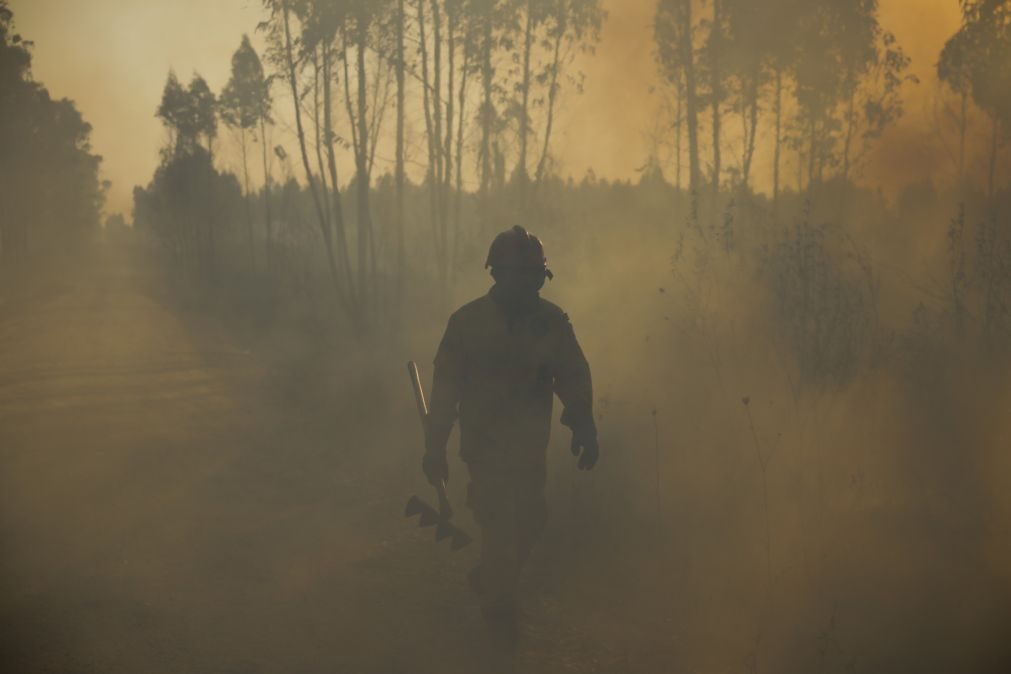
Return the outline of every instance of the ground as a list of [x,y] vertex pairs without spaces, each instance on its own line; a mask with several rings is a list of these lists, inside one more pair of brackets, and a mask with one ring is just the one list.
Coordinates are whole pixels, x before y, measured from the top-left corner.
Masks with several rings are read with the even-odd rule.
[[[369,395],[350,393],[329,416],[298,390],[302,381],[235,337],[212,314],[181,310],[159,257],[141,246],[107,245],[87,257],[37,263],[49,268],[6,269],[0,302],[0,564],[3,672],[478,672],[488,668],[484,629],[463,577],[478,546],[455,554],[401,517],[406,497],[423,487],[416,477],[418,449],[404,446],[404,433],[367,424]],[[528,607],[526,638],[517,661],[527,671],[622,671],[621,656],[570,621],[572,610],[561,611],[550,559],[542,559],[531,583],[544,589]],[[393,423],[412,423],[407,377],[403,375],[404,412]]]
[[[477,545],[455,554],[402,516],[410,495],[433,496],[419,474],[420,436],[404,362],[434,353],[438,331],[368,348],[339,346],[333,333],[301,327],[266,338],[201,293],[186,291],[154,249],[119,242],[59,257],[32,257],[0,271],[0,672],[275,674],[473,674],[500,670],[464,576],[476,561]],[[1009,670],[1006,498],[1006,443],[971,419],[999,420],[1004,398],[988,395],[975,414],[939,414],[945,434],[888,402],[889,380],[864,382],[817,405],[782,405],[789,413],[780,424],[768,384],[734,367],[730,390],[749,396],[747,404],[692,374],[693,351],[637,336],[635,324],[609,333],[602,324],[619,311],[663,315],[628,293],[629,280],[609,301],[614,310],[594,312],[566,301],[596,370],[602,461],[591,474],[577,472],[558,426],[549,458],[549,530],[533,557],[523,587],[523,629],[514,671],[535,674],[663,674],[669,672],[1000,672]],[[462,503],[466,479],[455,458],[449,486],[461,527],[478,534]],[[755,453],[772,452],[771,468],[763,470]]]

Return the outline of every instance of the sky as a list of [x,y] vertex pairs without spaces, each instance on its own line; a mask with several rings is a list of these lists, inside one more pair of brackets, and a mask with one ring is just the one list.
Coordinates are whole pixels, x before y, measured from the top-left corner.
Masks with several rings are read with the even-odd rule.
[[[170,67],[184,80],[198,70],[216,92],[227,82],[231,56],[244,33],[253,34],[264,13],[258,0],[11,0],[19,32],[35,42],[33,73],[55,96],[72,98],[94,128],[92,140],[95,151],[104,157],[103,177],[113,182],[106,211],[130,214],[133,185],[147,183],[157,165],[165,134],[155,112]],[[566,94],[553,147],[562,174],[580,178],[591,169],[598,177],[633,180],[649,153],[648,131],[656,125],[657,79],[652,40],[652,18],[657,0],[603,0],[609,15],[596,54],[579,58],[578,67],[586,76],[584,94]],[[899,173],[909,180],[932,178],[945,163],[936,142],[931,101],[937,89],[932,70],[945,39],[959,27],[958,0],[880,0],[882,25],[894,32],[913,60],[913,70],[922,82],[907,89],[907,116],[877,147],[866,178],[884,183]],[[756,160],[759,189],[766,175],[761,150]],[[281,128],[276,142],[285,142],[288,132]],[[290,104],[278,95],[279,104]]]

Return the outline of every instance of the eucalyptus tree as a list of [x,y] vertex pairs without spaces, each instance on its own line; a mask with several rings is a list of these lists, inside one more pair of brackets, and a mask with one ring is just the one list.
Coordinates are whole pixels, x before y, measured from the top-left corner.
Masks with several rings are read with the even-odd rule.
[[[289,88],[298,146],[305,177],[323,243],[330,278],[346,316],[356,323],[357,313],[354,285],[350,269],[339,189],[332,189],[327,183],[326,173],[323,169],[319,142],[316,146],[319,172],[314,171],[309,155],[309,148],[303,103],[309,92],[303,81],[306,69],[311,65],[313,70],[312,93],[317,95],[320,69],[319,52],[323,51],[326,75],[332,62],[326,49],[332,48],[336,29],[335,22],[329,22],[327,32],[314,35],[312,30],[321,26],[313,23],[313,2],[286,0],[263,0],[270,16],[258,26],[266,34],[270,48],[268,55]],[[336,162],[331,160],[330,165],[334,188],[336,185]],[[313,109],[318,139],[319,123],[318,106],[314,104]],[[327,75],[324,91],[328,100],[330,94],[329,79]],[[333,221],[329,205],[332,200],[337,217]],[[330,116],[330,101],[326,100],[326,119]],[[332,149],[332,133],[325,140]]]
[[702,61],[702,81],[707,87],[706,96],[710,107],[712,140],[711,144],[712,160],[711,192],[712,216],[714,223],[717,216],[717,203],[722,177],[722,131],[723,107],[728,95],[727,91],[728,77],[725,60],[726,45],[728,38],[727,14],[723,0],[712,0],[712,15],[705,23],[708,29],[703,49],[705,55]]
[[[733,85],[732,99],[733,109],[740,115],[742,132],[740,168],[740,186],[747,190],[750,184],[763,109],[771,109],[773,116],[772,126],[773,144],[773,200],[777,202],[780,185],[781,148],[783,136],[783,97],[785,84],[790,78],[794,62],[797,25],[797,18],[808,0],[770,0],[760,3],[749,0],[723,0],[723,11],[725,15],[725,57],[728,76]],[[772,98],[767,104],[763,101],[767,93]]]
[[946,41],[936,67],[939,80],[946,85],[959,97],[959,111],[957,117],[959,140],[957,156],[958,189],[965,189],[965,173],[969,112],[969,106],[972,96],[971,61],[972,57],[969,37],[964,27]]
[[406,162],[405,128],[406,122],[406,73],[407,67],[405,46],[407,25],[407,15],[406,0],[396,0],[393,28],[394,32],[393,59],[396,81],[395,166],[394,172],[395,188],[395,215],[397,262],[397,283],[395,296],[396,306],[395,316],[399,317],[404,301],[406,290],[406,215],[405,208]]
[[536,76],[535,81],[546,90],[542,97],[546,108],[540,156],[537,162],[535,173],[535,185],[539,185],[546,175],[557,104],[563,81],[567,78],[577,91],[582,91],[582,73],[571,74],[567,72],[578,54],[593,54],[599,41],[606,14],[599,0],[549,0],[547,9],[546,32],[544,44],[548,54],[544,67]]
[[269,170],[266,133],[266,124],[270,122],[271,105],[270,86],[259,58],[248,37],[244,35],[239,47],[233,55],[231,62],[231,76],[221,95],[220,104],[222,122],[239,132],[246,214],[251,263],[255,270],[255,248],[252,217],[249,202],[251,194],[247,153],[248,144],[247,133],[259,127],[260,131],[263,158],[264,186],[263,192],[267,219],[267,233],[268,267],[271,232],[271,220],[269,186]]
[[[161,119],[169,133],[168,144],[163,150],[161,163],[150,186],[135,195],[135,202],[143,206],[142,211],[153,214],[150,218],[164,241],[183,265],[198,270],[213,281],[216,273],[217,222],[221,208],[220,199],[228,193],[227,178],[213,169],[213,142],[217,134],[217,100],[202,77],[196,73],[187,88],[183,88],[174,73],[170,71],[156,115]],[[200,144],[203,138],[207,147]]]
[[188,88],[191,122],[197,138],[203,137],[205,141],[207,150],[213,162],[214,150],[214,142],[217,136],[218,122],[218,100],[203,77],[198,73],[194,73]]
[[497,138],[504,125],[500,109],[500,99],[504,90],[500,56],[512,48],[515,31],[516,0],[468,0],[467,9],[473,23],[475,56],[477,61],[475,67],[480,75],[481,97],[478,116],[480,135],[478,150],[479,197],[482,205],[481,212],[486,230],[488,225],[489,197],[498,177],[501,156],[497,147]]
[[213,157],[213,142],[217,135],[217,101],[203,77],[196,72],[190,82],[188,87],[184,88],[173,71],[170,70],[156,115],[163,120],[169,132],[170,145],[173,151],[187,151],[204,139],[208,153]]
[[835,168],[844,182],[850,180],[854,161],[860,159],[868,146],[903,114],[901,85],[916,80],[906,74],[910,61],[893,35],[882,27],[879,21],[878,0],[815,0],[799,15],[797,50],[793,71],[798,126],[806,137],[806,142],[797,145],[800,152],[806,152],[808,186],[823,182],[827,170]]
[[[343,63],[344,99],[348,117],[352,147],[355,159],[357,272],[357,309],[361,323],[367,322],[373,294],[378,291],[375,231],[370,200],[371,174],[374,162],[375,151],[386,105],[382,80],[386,73],[383,67],[388,61],[385,18],[392,8],[391,3],[384,0],[347,0],[342,3],[333,3],[339,13],[340,59]],[[381,56],[373,64],[371,79],[367,61],[370,48]],[[351,89],[351,64],[352,52],[355,63],[354,67],[355,91]],[[333,143],[328,140],[331,164],[333,160]],[[335,179],[334,190],[338,189]],[[334,133],[331,127],[328,135]],[[370,88],[373,92],[370,100]]]
[[[429,217],[432,227],[432,240],[443,297],[447,298],[454,282],[459,246],[465,134],[471,80],[476,73],[488,74],[487,85],[492,86],[493,76],[481,60],[485,55],[490,59],[495,49],[490,43],[482,46],[487,28],[493,36],[500,7],[490,0],[416,0],[414,10],[418,41],[417,72],[421,85],[428,162],[425,181],[429,191]],[[479,158],[483,166],[482,156],[489,128],[482,124],[482,142]],[[482,181],[481,196],[484,204],[486,174],[481,170]]]
[[[325,249],[329,271],[342,308],[360,335],[369,332],[377,299],[378,257],[371,205],[371,175],[385,111],[389,99],[390,61],[395,59],[396,5],[390,0],[264,0],[271,16],[260,25],[268,37],[270,59],[288,85],[293,105],[296,132],[302,163]],[[351,150],[355,167],[352,231],[348,226],[338,169],[338,151]],[[335,114],[347,114],[347,134],[342,134]]]
[[693,15],[692,0],[659,0],[654,21],[654,38],[656,43],[658,64],[662,75],[668,83],[678,87],[683,86],[689,150],[689,188],[691,196],[691,219],[696,225],[699,221],[698,196],[702,181],[700,164],[698,115],[700,103],[697,82],[697,62],[695,40],[697,27]]
[[961,5],[963,16],[962,27],[946,43],[938,65],[938,76],[956,91],[964,94],[970,94],[975,105],[989,117],[991,126],[987,178],[987,193],[991,201],[995,193],[998,158],[1003,133],[1011,124],[1011,5],[997,0],[962,0]]

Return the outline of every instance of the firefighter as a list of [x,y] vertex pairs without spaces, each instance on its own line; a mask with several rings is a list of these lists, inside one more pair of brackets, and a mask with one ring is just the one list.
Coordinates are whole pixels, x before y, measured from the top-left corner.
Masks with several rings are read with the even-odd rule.
[[558,307],[538,295],[546,280],[554,277],[547,266],[542,242],[519,225],[497,236],[491,246],[486,264],[495,283],[487,294],[463,306],[451,316],[434,360],[434,377],[422,470],[432,484],[448,479],[447,442],[454,423],[460,422],[460,453],[469,473],[467,501],[481,530],[481,561],[469,578],[479,597],[484,617],[495,631],[514,644],[518,633],[516,589],[521,570],[546,522],[546,451],[549,440],[554,394],[564,407],[560,422],[572,430],[571,448],[581,470],[592,470],[599,456],[590,370],[567,315]]

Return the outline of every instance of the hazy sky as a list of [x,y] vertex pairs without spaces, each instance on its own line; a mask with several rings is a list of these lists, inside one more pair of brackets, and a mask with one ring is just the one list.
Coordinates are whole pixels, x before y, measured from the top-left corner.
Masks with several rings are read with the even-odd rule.
[[[217,92],[227,80],[231,56],[244,32],[252,34],[263,15],[260,0],[11,0],[19,31],[35,42],[34,75],[57,97],[71,97],[94,127],[93,146],[104,158],[104,175],[114,183],[107,210],[130,212],[132,186],[149,181],[165,134],[154,115],[169,67],[185,80],[197,69]],[[656,0],[604,0],[610,15],[597,54],[580,62],[588,78],[582,97],[566,96],[555,147],[564,174],[583,175],[591,166],[598,176],[631,179],[649,151],[644,134],[654,123],[655,103],[648,91],[656,84],[651,25]],[[926,179],[938,163],[937,149],[931,145],[928,103],[935,86],[931,72],[943,41],[958,27],[958,0],[881,0],[882,23],[896,34],[912,58],[923,83],[907,93],[907,117],[876,152],[872,179],[899,173],[923,172]],[[289,100],[277,95],[279,105],[290,106]],[[285,131],[276,140],[283,143]]]

